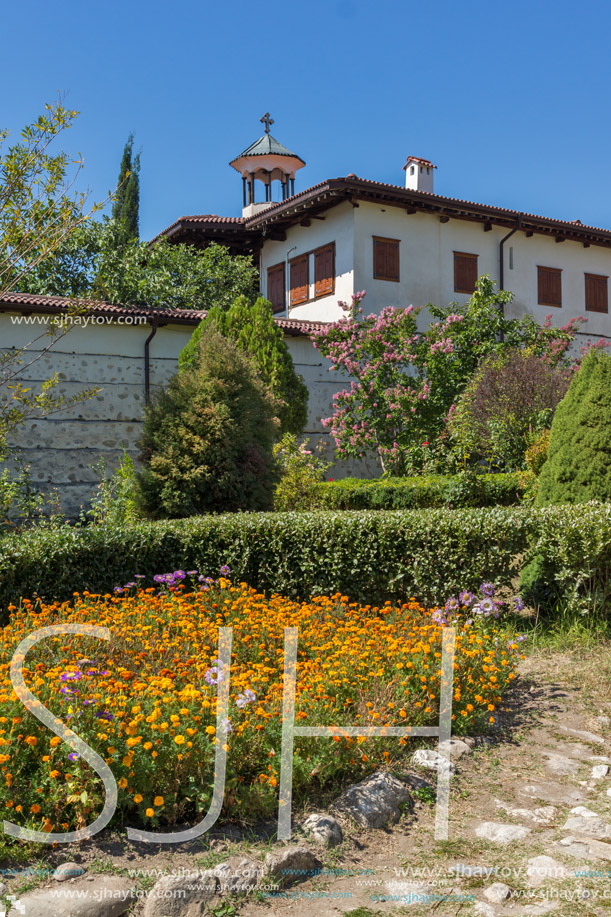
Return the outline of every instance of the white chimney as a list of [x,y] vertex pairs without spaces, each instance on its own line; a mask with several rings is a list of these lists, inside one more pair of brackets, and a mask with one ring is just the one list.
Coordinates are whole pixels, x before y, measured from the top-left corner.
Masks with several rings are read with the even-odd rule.
[[406,178],[405,186],[407,189],[426,192],[433,193],[434,189],[434,171],[437,167],[430,161],[419,157],[409,156],[404,167]]

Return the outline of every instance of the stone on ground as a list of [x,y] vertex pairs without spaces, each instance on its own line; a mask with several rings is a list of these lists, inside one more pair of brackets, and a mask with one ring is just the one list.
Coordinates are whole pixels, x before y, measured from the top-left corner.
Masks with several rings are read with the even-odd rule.
[[609,772],[609,765],[605,764],[601,764],[593,767],[591,774],[592,779],[601,779],[607,776]]
[[317,843],[328,848],[337,846],[343,842],[343,834],[340,825],[332,815],[316,813],[309,816],[302,825],[303,831],[310,836]]
[[256,886],[264,871],[248,858],[231,857],[227,860],[213,868],[213,872],[219,878],[221,885],[219,894],[238,894],[245,893]]
[[583,806],[578,806],[571,809],[571,814],[583,817],[584,818],[595,818],[600,817],[597,813]]
[[540,799],[551,804],[564,805],[577,805],[585,801],[585,794],[576,788],[565,786],[555,783],[549,782],[544,784],[534,784],[526,785],[518,790],[519,794],[535,799]]
[[52,876],[53,879],[60,882],[75,878],[84,874],[86,868],[74,862],[67,862],[59,865],[55,870]]
[[85,879],[77,880],[59,889],[55,887],[39,889],[22,895],[13,904],[9,912],[9,917],[118,917],[129,909],[136,900],[134,895],[135,883],[121,876],[106,875],[91,882]]
[[503,809],[510,817],[526,819],[537,824],[548,825],[554,820],[557,811],[554,806],[539,807],[532,809],[519,808],[513,807],[499,800],[495,800],[497,807]]
[[[416,766],[431,770],[438,770],[441,765],[448,766],[448,757],[441,754],[433,750],[423,749],[419,749],[414,754],[412,758],[412,763]],[[450,760],[449,765],[450,773],[454,772],[454,766]]]
[[595,818],[579,816],[572,816],[567,819],[563,829],[576,834],[581,835],[598,840],[611,840],[611,826],[601,818]]
[[147,898],[143,912],[143,917],[203,917],[207,912],[207,903],[216,895],[219,888],[219,880],[209,870],[196,877],[185,875],[170,875],[164,876],[156,882]]
[[530,833],[531,829],[521,825],[514,825],[491,822],[485,822],[477,827],[475,832],[478,837],[500,844],[508,844],[513,843],[524,838]]
[[465,755],[468,755],[472,753],[472,745],[460,739],[452,738],[441,743],[438,748],[440,754],[451,759],[458,759]]
[[566,869],[562,864],[550,857],[545,855],[541,855],[529,859],[527,865],[527,874],[531,885],[539,886],[551,880],[564,879],[566,874]]
[[265,862],[265,873],[281,885],[287,885],[295,882],[306,881],[319,874],[322,864],[312,851],[305,847],[299,846],[291,846],[277,851],[268,853]]
[[605,744],[606,740],[602,737],[589,731],[571,728],[564,725],[556,725],[555,729],[563,733],[577,738],[592,744]]
[[497,903],[501,903],[506,900],[511,896],[512,892],[511,888],[503,882],[496,882],[484,890],[484,895],[490,902]]
[[379,828],[398,821],[401,815],[400,804],[407,804],[412,808],[413,802],[405,783],[387,772],[377,772],[359,783],[348,788],[333,804],[333,809],[341,815],[349,817],[364,827]]
[[579,770],[580,764],[578,760],[549,752],[543,752],[547,759],[545,762],[546,769],[551,773],[562,776],[566,776],[574,774]]

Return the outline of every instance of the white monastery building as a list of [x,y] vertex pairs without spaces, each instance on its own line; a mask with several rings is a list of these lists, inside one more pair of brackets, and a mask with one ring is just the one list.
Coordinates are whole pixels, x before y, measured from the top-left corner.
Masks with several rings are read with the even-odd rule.
[[[516,296],[507,313],[513,318],[529,313],[541,324],[551,312],[554,325],[564,325],[571,317],[588,316],[580,339],[611,337],[608,309],[608,277],[611,272],[611,231],[442,196],[434,192],[435,166],[429,160],[411,156],[397,174],[400,184],[392,185],[347,175],[295,192],[295,175],[306,163],[274,139],[269,130],[273,120],[266,113],[264,134],[229,164],[243,177],[242,217],[207,215],[181,217],[161,234],[173,243],[204,247],[217,241],[234,253],[251,254],[259,266],[261,291],[271,302],[296,368],[308,386],[310,397],[306,436],[333,447],[320,419],[333,413],[333,395],[347,384],[313,346],[308,334],[321,322],[335,321],[343,315],[337,301],[349,301],[354,292],[366,290],[365,313],[379,312],[383,307],[463,302],[471,295],[478,276],[486,273]],[[194,302],[191,309],[169,310],[91,302],[83,320],[47,350],[44,323],[69,311],[71,301],[56,297],[11,293],[0,300],[0,350],[28,346],[29,358],[39,355],[24,373],[21,384],[35,388],[57,372],[60,392],[70,395],[96,386],[96,396],[60,413],[27,422],[19,431],[23,460],[30,465],[33,484],[46,491],[57,489],[65,512],[76,515],[91,499],[98,477],[94,467],[102,458],[110,471],[117,466],[125,450],[136,459],[145,401],[177,371],[178,356],[204,314]],[[336,479],[356,470],[350,463],[338,463],[332,470]],[[377,475],[378,467],[359,466],[360,475]],[[424,308],[419,316],[424,326],[428,316]]]
[[229,164],[241,174],[243,185],[242,217],[203,215],[181,217],[162,233],[169,241],[204,247],[213,241],[227,245],[232,251],[252,253],[259,263],[262,293],[271,301],[277,316],[304,321],[335,321],[343,315],[337,301],[349,301],[353,293],[366,290],[365,312],[378,312],[386,306],[424,306],[430,302],[440,305],[467,300],[479,275],[489,274],[501,289],[511,290],[516,296],[508,311],[509,318],[529,314],[542,323],[551,311],[554,325],[563,324],[572,316],[585,315],[589,319],[582,331],[589,337],[611,336],[608,314],[608,277],[611,272],[611,231],[493,206],[445,197],[434,192],[435,167],[430,160],[409,155],[401,173],[401,184],[389,185],[348,174],[294,193],[295,173],[306,164],[270,134],[272,121],[266,113],[264,134]]

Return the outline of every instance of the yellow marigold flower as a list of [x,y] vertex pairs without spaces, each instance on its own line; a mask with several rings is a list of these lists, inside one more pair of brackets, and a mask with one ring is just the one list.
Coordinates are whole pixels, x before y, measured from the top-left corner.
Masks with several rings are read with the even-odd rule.
[[174,737],[174,742],[178,745],[180,745],[184,744],[185,740],[184,736],[179,734]]
[[128,783],[127,779],[123,777],[118,781],[118,785],[121,789],[125,789],[127,787]]
[[28,736],[24,739],[25,743],[32,747],[34,747],[38,742],[38,741],[37,737],[33,736]]
[[215,727],[210,725],[206,727],[205,732],[210,735],[214,735],[216,731]]
[[148,741],[143,744],[143,748],[148,751],[149,750],[152,748],[152,742]]
[[50,777],[54,779],[60,776],[60,771],[56,770],[52,770],[49,775]]
[[154,799],[154,805],[158,807],[163,806],[164,804],[164,798],[161,796],[156,796]]
[[51,739],[49,743],[51,747],[55,747],[61,743],[61,739],[56,736]]
[[152,818],[155,814],[154,809],[150,808],[147,808],[145,813],[147,817]]
[[134,802],[138,804],[139,803],[141,802],[143,798],[141,794],[136,794],[134,797]]
[[41,810],[41,806],[37,804],[33,804],[30,808],[30,811],[34,814],[38,814]]

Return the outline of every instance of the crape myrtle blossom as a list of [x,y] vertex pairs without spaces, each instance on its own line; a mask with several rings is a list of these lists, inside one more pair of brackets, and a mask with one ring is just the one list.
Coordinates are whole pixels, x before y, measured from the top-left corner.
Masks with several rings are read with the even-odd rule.
[[454,406],[482,360],[511,347],[528,348],[554,365],[578,365],[569,352],[576,333],[584,319],[572,319],[560,328],[551,327],[551,317],[541,327],[530,315],[516,320],[505,317],[503,306],[512,300],[511,292],[496,290],[493,280],[485,275],[479,279],[473,296],[464,304],[453,303],[448,307],[427,305],[428,317],[434,319],[421,333],[417,329],[417,317],[421,309],[412,307],[386,307],[378,314],[364,315],[361,305],[365,292],[355,293],[349,303],[339,302],[343,317],[311,335],[314,347],[331,362],[332,369],[345,377],[346,387],[335,394],[333,415],[322,420],[334,437],[339,457],[363,458],[378,452],[384,472],[396,475],[407,474],[423,441],[430,443],[445,434]]

